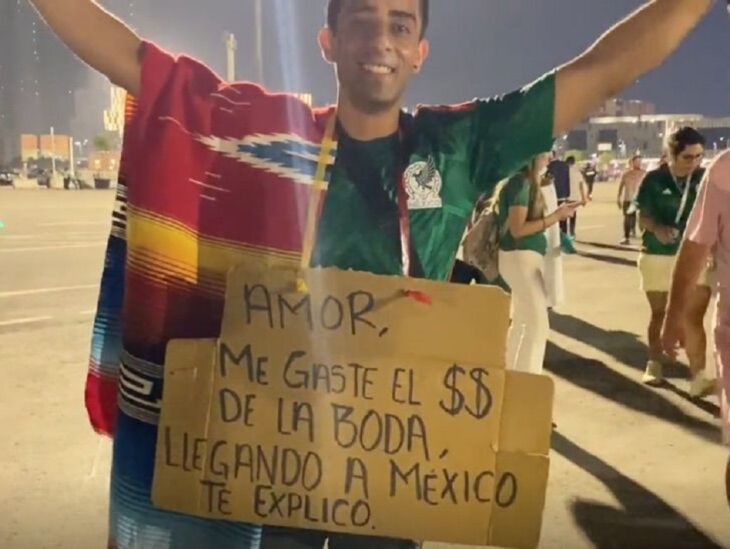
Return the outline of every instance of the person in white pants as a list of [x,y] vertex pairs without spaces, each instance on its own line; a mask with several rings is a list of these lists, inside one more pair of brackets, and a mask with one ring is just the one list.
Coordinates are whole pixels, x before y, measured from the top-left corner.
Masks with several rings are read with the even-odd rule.
[[544,276],[544,259],[548,249],[546,229],[572,216],[579,204],[567,202],[547,216],[545,203],[540,186],[541,175],[547,164],[547,155],[539,155],[523,170],[499,186],[497,194],[500,235],[499,267],[501,276],[510,287],[512,295],[512,321],[507,344],[507,368],[535,374],[542,373],[546,345],[549,331],[548,300]]
[[[563,268],[563,254],[561,246],[561,233],[559,223],[548,228],[546,232],[547,242],[547,252],[545,256],[545,282],[548,299],[548,308],[558,308],[565,301],[565,290]],[[554,179],[548,175],[541,178],[541,189],[545,202],[546,211],[556,211],[559,204]]]

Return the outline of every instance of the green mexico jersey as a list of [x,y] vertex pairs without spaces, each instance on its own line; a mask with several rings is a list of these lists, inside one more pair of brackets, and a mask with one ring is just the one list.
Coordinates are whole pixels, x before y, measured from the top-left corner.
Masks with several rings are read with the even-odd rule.
[[506,184],[499,197],[500,249],[504,251],[534,251],[544,256],[547,252],[547,237],[544,230],[522,238],[514,238],[508,228],[509,209],[514,206],[520,206],[529,208],[530,196],[530,183],[523,175],[514,175]]
[[699,186],[704,174],[704,169],[696,170],[693,174],[687,190],[688,194],[683,211],[679,213],[687,183],[686,178],[675,180],[668,167],[664,166],[662,168],[649,172],[644,179],[640,187],[636,200],[637,207],[646,215],[659,224],[677,229],[679,234],[675,241],[669,244],[662,244],[652,232],[644,230],[643,239],[643,252],[654,255],[675,255],[678,251],[685,228],[696,199]]
[[397,179],[402,171],[408,202],[412,255],[411,262],[423,277],[439,280],[448,280],[460,244],[478,197],[484,193],[492,193],[497,182],[519,171],[534,155],[551,150],[554,118],[555,90],[555,74],[551,73],[530,86],[499,98],[475,101],[456,106],[419,108],[415,115],[402,114],[401,134],[368,142],[357,141],[340,133],[336,159],[322,210],[313,260],[315,266],[334,267],[391,275],[402,275],[402,258],[400,238]]

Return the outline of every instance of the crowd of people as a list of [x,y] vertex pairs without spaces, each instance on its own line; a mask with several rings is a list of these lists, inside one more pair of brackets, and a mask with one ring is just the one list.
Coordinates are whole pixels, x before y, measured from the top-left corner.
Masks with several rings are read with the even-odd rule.
[[[514,306],[507,367],[541,373],[548,330],[547,308],[560,300],[559,225],[570,239],[576,235],[577,209],[589,201],[591,190],[572,159],[556,159],[544,170],[555,137],[564,134],[610,96],[630,85],[669,56],[712,7],[713,0],[649,0],[601,36],[588,50],[527,86],[502,97],[406,113],[402,107],[407,84],[422,68],[431,49],[427,38],[429,0],[328,0],[326,23],[317,37],[324,59],[336,67],[338,94],[336,106],[313,109],[292,95],[268,93],[255,83],[224,81],[202,63],[185,56],[177,57],[146,41],[92,0],[30,0],[44,19],[80,58],[138,98],[127,122],[120,185],[126,216],[116,215],[106,263],[85,400],[95,429],[114,436],[108,548],[190,549],[204,547],[267,549],[406,549],[419,542],[265,526],[179,515],[155,506],[151,497],[166,343],[175,338],[213,338],[220,325],[226,270],[258,254],[295,265],[336,268],[447,281],[478,197],[491,196],[486,212],[496,223],[499,271],[512,292]],[[647,372],[658,380],[660,304],[666,302],[667,276],[697,193],[697,143],[681,141],[673,161],[637,199],[648,245],[641,262],[647,296],[657,311],[650,328],[654,352]],[[666,318],[681,327],[695,297],[677,293]],[[702,218],[693,234],[704,252],[712,238],[711,221]],[[182,253],[205,245],[206,253]],[[622,196],[622,205],[633,198],[629,189]],[[226,248],[206,244],[226,241]]]
[[[638,264],[641,286],[649,304],[650,318],[647,330],[648,358],[642,382],[660,387],[664,381],[664,368],[667,363],[676,361],[678,348],[684,348],[689,364],[689,396],[697,398],[719,393],[726,441],[730,442],[730,296],[730,243],[724,232],[730,221],[730,152],[720,155],[706,172],[702,167],[705,139],[695,128],[683,127],[668,136],[667,151],[657,169],[647,172],[643,168],[641,155],[632,156],[618,186],[618,205],[623,214],[623,247],[640,231],[642,241]],[[560,235],[575,238],[576,209],[587,204],[592,194],[570,157],[564,162],[554,154],[549,166],[546,154],[538,155],[518,173],[498,185],[491,203],[496,216],[499,253],[497,269],[512,298],[512,321],[508,338],[506,368],[537,374],[542,373],[549,330],[548,310],[560,304],[563,297]],[[719,387],[714,375],[707,375],[707,340],[704,323],[714,290],[719,296],[715,325],[716,370],[722,383]],[[473,264],[482,267],[489,259],[474,253]],[[730,459],[726,475],[727,496],[730,504]],[[489,226],[476,222],[472,231],[489,231]],[[466,240],[484,241],[470,233]],[[490,215],[489,209],[477,215]]]
[[[541,373],[549,328],[547,310],[561,304],[564,295],[561,253],[563,238],[575,239],[577,210],[590,202],[593,190],[577,167],[574,156],[563,160],[554,152],[545,172],[546,155],[537,156],[528,167],[497,187],[494,205],[499,214],[499,274],[511,293],[513,301],[513,319],[508,346],[507,366],[535,373]],[[644,171],[642,155],[632,155],[618,185],[617,203],[623,214],[623,238],[619,244],[626,247],[641,231],[641,252],[638,259],[641,290],[645,293],[650,310],[647,338],[649,353],[643,380],[647,385],[662,385],[664,367],[670,359],[662,346],[661,335],[677,254],[705,172],[701,166],[704,155],[705,139],[695,128],[683,127],[669,136],[667,150],[656,170]],[[712,262],[708,262],[685,306],[686,323],[683,341],[689,363],[690,379],[689,395],[702,398],[714,392],[717,383],[706,372],[707,339],[704,324],[716,279]],[[487,283],[489,278],[475,276],[474,282]]]
[[[575,238],[576,209],[587,204],[590,196],[585,182],[572,157],[563,162],[554,155],[547,172],[543,177],[537,171],[544,166],[544,155],[538,156],[521,172],[497,187],[495,205],[499,212],[499,273],[510,289],[513,301],[513,319],[508,346],[507,367],[541,373],[548,332],[548,309],[559,304],[563,295],[562,273],[555,275],[554,260],[548,259],[548,250],[560,256],[559,238],[548,248],[548,237],[551,227],[558,223],[563,234]],[[638,262],[642,290],[646,295],[651,313],[647,333],[649,354],[643,381],[650,385],[659,385],[664,381],[663,370],[668,358],[661,344],[661,334],[676,257],[705,172],[700,166],[704,155],[704,138],[695,128],[684,127],[669,136],[667,159],[655,171],[644,172],[641,155],[631,157],[628,170],[622,176],[618,189],[618,204],[624,216],[622,245],[628,245],[639,229],[642,233],[642,247]],[[715,281],[713,270],[709,264],[701,274],[697,285],[686,305],[686,322],[683,342],[689,362],[690,374],[689,394],[693,397],[707,396],[715,390],[715,382],[706,373],[707,339],[703,323],[712,295],[711,288]],[[543,189],[564,189],[550,192],[558,198],[551,209],[547,207],[546,195],[536,191],[541,185]],[[549,295],[561,295],[560,299],[550,299]]]
[[[657,169],[647,172],[640,154],[632,156],[618,186],[617,204],[623,215],[623,239],[620,244],[627,247],[641,230],[641,252],[638,260],[641,288],[646,295],[650,310],[650,319],[647,331],[648,359],[642,382],[661,387],[665,363],[676,361],[679,349],[684,348],[689,364],[689,396],[699,398],[719,392],[724,440],[730,445],[730,240],[724,230],[730,223],[730,152],[720,155],[706,172],[701,166],[704,155],[705,139],[695,128],[684,127],[670,135]],[[576,209],[587,204],[593,193],[593,186],[584,179],[586,171],[595,169],[588,165],[581,176],[572,157],[562,161],[554,151],[548,167],[548,154],[538,155],[518,173],[498,185],[491,201],[498,216],[499,275],[512,295],[512,318],[507,347],[506,365],[509,369],[537,374],[542,374],[549,331],[548,310],[561,304],[564,298],[560,234],[575,238]],[[716,370],[721,384],[706,374],[707,339],[704,322],[714,290],[719,294],[714,329]],[[725,474],[726,493],[730,505],[730,459]],[[490,284],[489,278],[482,273],[473,277],[473,282]],[[479,208],[476,215],[483,215],[484,208]]]

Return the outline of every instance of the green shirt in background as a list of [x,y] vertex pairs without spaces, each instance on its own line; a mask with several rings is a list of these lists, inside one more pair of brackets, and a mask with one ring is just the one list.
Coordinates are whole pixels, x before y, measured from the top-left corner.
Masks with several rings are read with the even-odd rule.
[[529,208],[530,192],[530,182],[522,175],[514,175],[506,184],[499,197],[500,250],[505,251],[534,251],[544,256],[547,252],[547,237],[544,230],[522,238],[514,238],[508,228],[509,211],[511,207],[518,206]]
[[666,165],[648,173],[641,184],[636,200],[636,205],[641,212],[651,218],[657,223],[678,230],[679,234],[675,241],[669,244],[662,244],[653,232],[644,231],[643,238],[643,252],[652,255],[676,255],[680,246],[686,225],[696,199],[699,186],[704,175],[705,169],[696,170],[692,175],[686,203],[679,220],[677,219],[687,183],[687,178],[678,178],[676,182],[674,177]]
[[402,269],[396,179],[402,168],[406,167],[404,178],[408,195],[411,239],[414,252],[411,262],[420,272],[415,274],[429,279],[448,280],[461,242],[478,197],[484,193],[492,193],[497,182],[517,172],[536,154],[550,150],[553,140],[555,92],[555,74],[551,73],[529,86],[501,97],[445,107],[421,107],[414,115],[403,113],[400,135],[364,142],[349,138],[340,128],[336,159],[322,211],[312,265],[364,271],[387,275],[401,275]]

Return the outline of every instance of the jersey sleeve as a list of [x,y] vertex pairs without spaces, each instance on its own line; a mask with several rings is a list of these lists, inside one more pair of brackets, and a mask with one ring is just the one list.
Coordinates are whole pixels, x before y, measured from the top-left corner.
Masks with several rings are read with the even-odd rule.
[[440,154],[445,154],[468,174],[470,185],[475,196],[485,194],[491,195],[500,181],[518,172],[537,154],[551,150],[553,142],[554,108],[555,102],[555,73],[550,73],[532,84],[506,95],[488,99],[479,99],[456,105],[433,107],[422,107],[416,112],[420,131],[424,138],[435,144]]
[[654,197],[656,193],[655,189],[656,185],[653,174],[649,173],[643,180],[640,185],[635,201],[636,206],[645,216],[655,218]]
[[529,207],[530,193],[529,183],[524,178],[514,178],[509,181],[506,191],[507,192],[506,201],[508,208],[515,207]]
[[555,102],[555,73],[550,73],[535,82],[521,89],[497,98],[476,101],[473,143],[472,169],[478,186],[483,191],[489,192],[497,182],[517,172],[530,162],[535,155],[552,150]]

